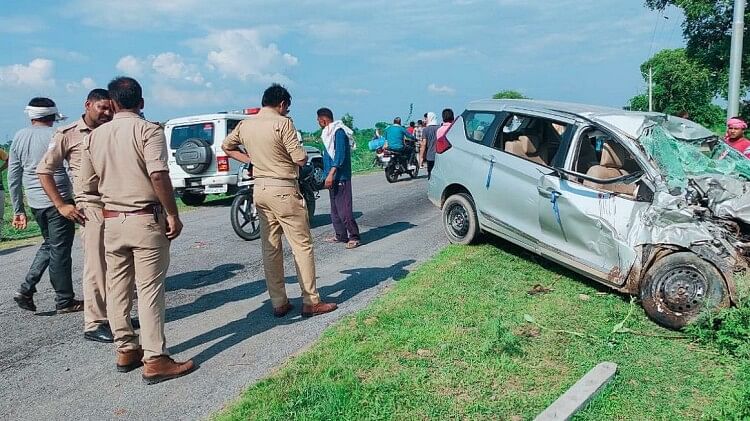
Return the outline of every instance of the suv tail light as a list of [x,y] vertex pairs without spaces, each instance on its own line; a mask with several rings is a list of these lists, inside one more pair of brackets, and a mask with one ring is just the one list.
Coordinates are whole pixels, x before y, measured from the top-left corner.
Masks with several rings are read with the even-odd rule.
[[225,156],[217,156],[217,170],[220,172],[228,172],[230,169],[229,161],[229,157]]

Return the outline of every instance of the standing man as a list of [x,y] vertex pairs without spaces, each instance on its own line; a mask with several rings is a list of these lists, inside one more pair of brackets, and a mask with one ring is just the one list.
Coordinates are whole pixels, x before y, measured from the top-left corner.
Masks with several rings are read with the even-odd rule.
[[[56,120],[62,119],[53,101],[49,98],[35,97],[24,110],[31,121],[31,126],[20,130],[14,137],[10,150],[8,181],[14,213],[13,226],[18,229],[26,229],[27,219],[24,203],[24,191],[29,206],[41,231],[44,240],[33,261],[24,281],[13,298],[20,308],[36,312],[33,296],[44,272],[49,268],[49,277],[56,294],[56,313],[61,314],[82,311],[84,302],[75,299],[72,283],[72,266],[71,251],[75,233],[74,223],[61,215],[44,191],[36,174],[36,168],[47,150],[55,131],[52,126]],[[71,184],[65,169],[61,167],[53,173],[53,180],[64,203],[73,204]]]
[[335,235],[327,239],[328,242],[337,242],[346,243],[346,249],[352,249],[361,246],[358,226],[354,217],[352,207],[351,160],[350,137],[354,134],[341,120],[333,121],[333,112],[328,108],[320,108],[317,112],[317,120],[322,130],[321,136],[324,146],[324,172],[328,173],[325,183],[325,188],[329,189],[331,208],[331,217]]
[[0,148],[0,240],[2,240],[2,231],[4,223],[4,210],[5,198],[4,189],[2,181],[2,174],[4,170],[8,168],[8,160],[9,158],[7,153],[4,149]]
[[420,119],[417,122],[417,124],[413,134],[416,139],[416,144],[418,163],[421,169],[423,164],[422,159],[422,148],[424,141],[423,128],[424,130],[424,121]]
[[727,129],[725,137],[725,141],[729,146],[743,154],[746,157],[750,158],[750,141],[744,135],[744,131],[748,127],[746,122],[739,117],[732,117],[727,122]]
[[436,151],[435,147],[437,139],[437,132],[440,127],[438,124],[436,113],[432,112],[428,112],[426,117],[427,125],[423,132],[425,139],[425,144],[423,156],[423,160],[426,162],[428,177],[430,180],[432,168],[434,167],[434,162]]
[[[108,88],[115,114],[112,121],[98,128],[85,138],[79,179],[82,184],[82,194],[100,196],[103,204],[105,258],[107,270],[107,311],[117,350],[117,371],[128,372],[143,365],[143,380],[149,385],[185,375],[195,369],[192,361],[176,362],[168,355],[164,331],[165,313],[165,295],[164,280],[169,264],[170,241],[178,237],[182,229],[168,171],[168,159],[165,135],[160,126],[143,119],[139,114],[144,105],[141,86],[134,78],[118,77],[109,83]],[[141,325],[141,338],[134,332],[130,316],[132,305],[134,284],[138,295],[138,309]]]
[[[321,301],[316,287],[313,248],[306,206],[297,181],[299,169],[307,163],[307,154],[297,138],[295,125],[287,116],[291,102],[291,95],[282,85],[274,84],[263,92],[262,109],[254,116],[241,121],[223,142],[222,149],[232,158],[245,163],[252,161],[255,180],[253,198],[260,219],[264,268],[267,286],[275,317],[283,317],[293,308],[287,298],[284,280],[282,238],[283,232],[292,249],[303,300],[302,316],[307,317],[330,312],[337,308],[336,303],[325,303]],[[247,153],[237,150],[242,144]]]
[[[106,266],[104,254],[102,204],[99,196],[83,194],[80,173],[83,139],[96,128],[112,119],[112,109],[108,91],[104,89],[94,89],[88,95],[84,105],[85,111],[81,118],[74,122],[58,129],[47,152],[36,169],[42,187],[60,214],[71,221],[84,225],[82,238],[84,255],[83,276],[82,282],[84,299],[84,339],[101,342],[113,342],[113,336],[107,320],[106,303]],[[63,167],[63,162],[67,162],[72,175],[75,198],[75,205],[64,200],[54,181],[54,172]]]

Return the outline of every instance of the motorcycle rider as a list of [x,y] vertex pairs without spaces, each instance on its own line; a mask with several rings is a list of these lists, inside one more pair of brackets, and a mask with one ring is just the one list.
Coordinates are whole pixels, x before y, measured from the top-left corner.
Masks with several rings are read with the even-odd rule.
[[417,139],[402,126],[400,116],[393,119],[393,124],[386,129],[384,134],[385,140],[384,148],[398,153],[403,157],[402,161],[405,165],[408,160],[403,158],[410,156],[414,149],[405,141],[410,140],[413,142]]

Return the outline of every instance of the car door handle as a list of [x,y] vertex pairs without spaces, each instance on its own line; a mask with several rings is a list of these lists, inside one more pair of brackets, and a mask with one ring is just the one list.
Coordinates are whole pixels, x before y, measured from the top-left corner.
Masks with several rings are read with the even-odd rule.
[[482,159],[486,160],[486,161],[494,163],[495,162],[495,157],[492,155],[482,155]]
[[551,198],[553,194],[557,195],[558,197],[563,195],[561,193],[553,188],[549,187],[546,188],[541,186],[537,186],[537,190],[539,194],[543,197],[547,198]]

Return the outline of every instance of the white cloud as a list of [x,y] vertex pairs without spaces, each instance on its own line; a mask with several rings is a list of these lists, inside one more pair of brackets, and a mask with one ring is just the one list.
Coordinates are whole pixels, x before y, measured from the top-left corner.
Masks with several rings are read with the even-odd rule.
[[88,77],[84,77],[80,82],[71,82],[66,84],[66,90],[71,93],[77,91],[81,88],[88,91],[96,87],[96,82],[92,78]]
[[116,65],[117,69],[127,75],[136,77],[142,75],[144,70],[144,63],[137,58],[131,55],[128,55],[121,58]]
[[227,92],[216,91],[204,89],[205,90],[186,90],[180,89],[164,84],[156,84],[153,89],[152,96],[155,104],[178,108],[192,107],[210,105],[223,105],[228,97]]
[[437,85],[434,83],[432,83],[427,86],[427,90],[432,93],[448,95],[453,95],[457,91],[453,88],[446,85]]
[[172,52],[166,52],[154,56],[150,56],[151,66],[157,74],[173,79],[182,79],[197,84],[203,84],[205,80],[201,73],[195,70],[195,65],[186,64],[180,55]]
[[362,96],[368,95],[372,92],[371,91],[363,88],[340,88],[339,90],[338,88],[338,93],[343,95]]
[[55,86],[55,80],[53,79],[54,61],[41,58],[36,58],[27,65],[20,64],[16,64],[5,66],[0,66],[0,86],[25,86],[33,88],[43,88]]
[[280,51],[275,43],[264,44],[260,32],[255,29],[236,29],[214,32],[203,38],[191,40],[189,44],[199,51],[207,51],[207,67],[212,70],[218,71],[223,77],[256,82],[289,82],[288,77],[283,73],[289,68],[298,64],[297,57]]

